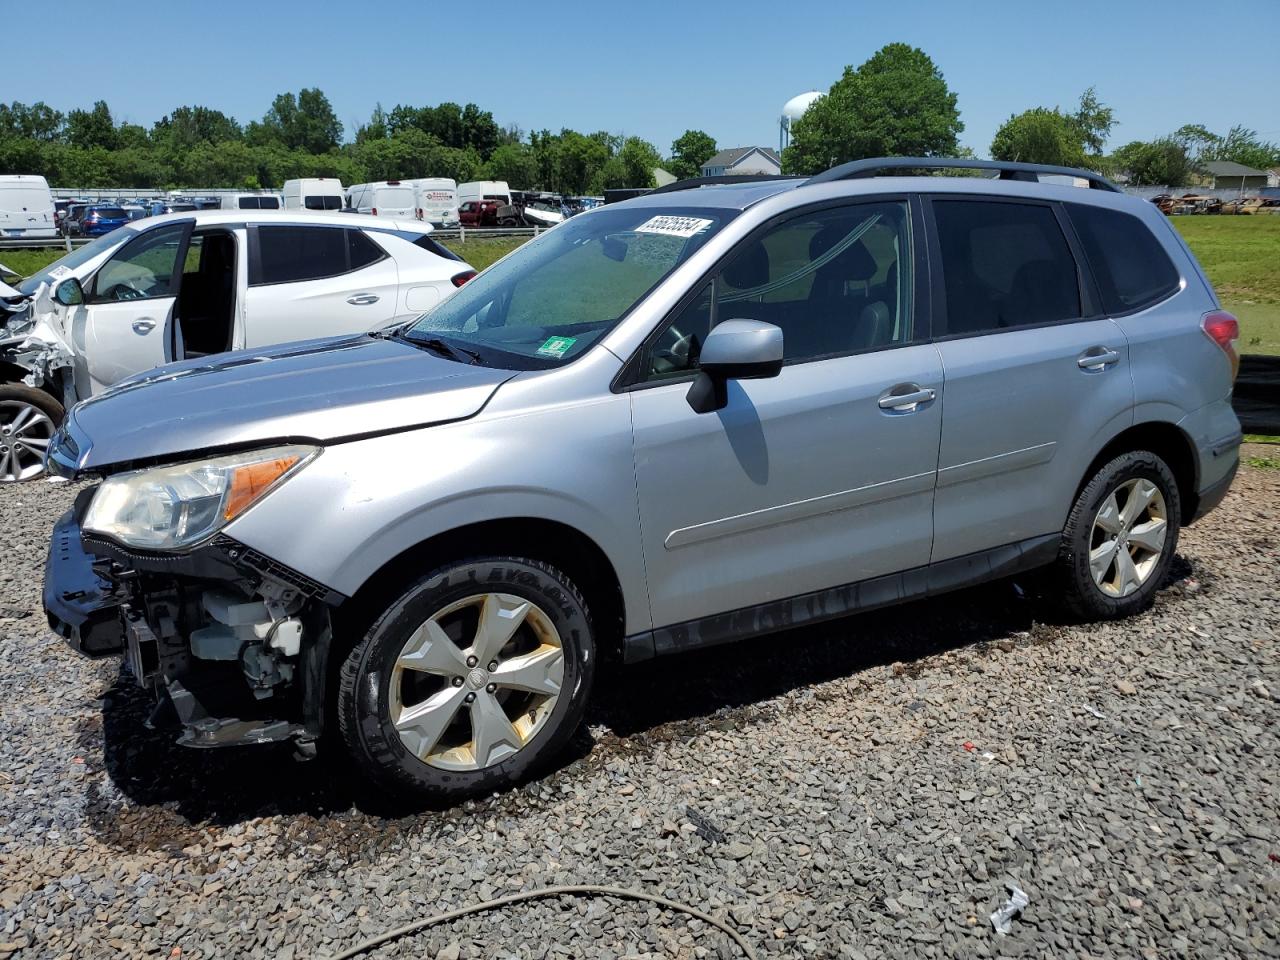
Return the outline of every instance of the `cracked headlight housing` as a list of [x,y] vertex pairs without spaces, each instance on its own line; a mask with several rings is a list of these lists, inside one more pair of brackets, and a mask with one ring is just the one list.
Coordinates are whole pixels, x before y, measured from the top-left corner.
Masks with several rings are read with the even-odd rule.
[[127,546],[155,550],[173,550],[192,546],[212,535],[317,456],[321,449],[313,446],[291,445],[109,476],[96,491],[82,523],[82,530],[109,538]]

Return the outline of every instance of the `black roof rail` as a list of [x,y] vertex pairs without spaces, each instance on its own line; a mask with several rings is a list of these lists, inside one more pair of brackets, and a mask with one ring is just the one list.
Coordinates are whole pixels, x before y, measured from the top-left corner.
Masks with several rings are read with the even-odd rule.
[[958,158],[943,158],[894,157],[862,159],[839,165],[809,178],[804,184],[812,184],[877,176],[880,171],[910,169],[970,169],[993,171],[1000,179],[1038,182],[1039,175],[1054,175],[1085,179],[1093,189],[1121,192],[1120,188],[1104,177],[1092,171],[1070,167],[1016,162]]
[[724,184],[736,184],[782,180],[791,180],[802,179],[794,175],[742,174],[740,175],[723,175],[691,178],[677,181],[651,190],[649,194],[659,194],[679,191],[711,185]]

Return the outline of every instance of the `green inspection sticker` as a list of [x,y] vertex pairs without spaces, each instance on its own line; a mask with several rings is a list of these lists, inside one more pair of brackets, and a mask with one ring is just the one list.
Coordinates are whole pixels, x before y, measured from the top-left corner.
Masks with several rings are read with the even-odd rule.
[[536,351],[538,355],[560,358],[565,356],[576,342],[577,338],[571,337],[551,336]]

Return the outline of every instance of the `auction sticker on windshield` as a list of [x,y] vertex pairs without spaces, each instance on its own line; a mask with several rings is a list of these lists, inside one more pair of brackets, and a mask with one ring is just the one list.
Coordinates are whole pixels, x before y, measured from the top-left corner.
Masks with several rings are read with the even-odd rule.
[[538,349],[536,354],[557,358],[563,358],[576,342],[576,338],[571,337],[551,336]]
[[713,221],[709,219],[690,217],[664,215],[654,217],[635,229],[635,233],[651,233],[686,238],[692,237],[711,225]]

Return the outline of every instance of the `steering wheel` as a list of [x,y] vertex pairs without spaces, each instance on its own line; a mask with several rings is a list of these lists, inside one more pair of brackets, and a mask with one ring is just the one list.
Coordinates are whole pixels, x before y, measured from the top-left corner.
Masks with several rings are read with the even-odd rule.
[[698,343],[696,335],[683,333],[673,325],[665,330],[652,350],[652,367],[654,373],[663,374],[688,370],[692,368],[691,358],[696,360]]
[[112,286],[107,292],[107,298],[117,301],[126,301],[146,298],[146,292],[126,282],[121,282]]

